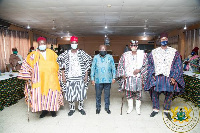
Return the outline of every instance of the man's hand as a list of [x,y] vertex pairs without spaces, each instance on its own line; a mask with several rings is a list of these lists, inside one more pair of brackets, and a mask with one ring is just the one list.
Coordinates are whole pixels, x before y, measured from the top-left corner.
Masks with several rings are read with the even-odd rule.
[[177,81],[173,78],[171,78],[170,82],[173,86],[176,82]]
[[139,69],[135,69],[137,70],[134,70],[133,74],[136,75],[142,71]]
[[117,81],[114,79],[112,79],[112,83],[115,83]]
[[155,76],[154,75],[153,78],[155,82],[156,80]]
[[92,80],[91,82],[92,86],[95,86],[95,81]]
[[85,76],[84,79],[85,84],[86,83],[88,78],[88,76]]
[[123,76],[124,81],[126,78],[126,76]]

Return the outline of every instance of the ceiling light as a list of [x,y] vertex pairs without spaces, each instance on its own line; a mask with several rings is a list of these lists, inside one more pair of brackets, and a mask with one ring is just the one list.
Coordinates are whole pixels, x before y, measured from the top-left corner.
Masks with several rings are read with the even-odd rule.
[[71,36],[68,30],[67,32],[67,36],[65,37],[71,37]]
[[144,35],[143,40],[147,40],[147,37],[145,36]]
[[26,28],[29,29],[30,29],[29,22],[30,24],[30,20],[28,20],[28,24]]
[[110,8],[111,6],[111,4],[109,4],[106,6]]
[[107,29],[107,25],[106,24],[105,29]]
[[187,28],[186,24],[185,23],[184,30],[188,29]]
[[104,36],[107,37],[107,35]]
[[62,36],[61,38],[63,38]]
[[69,41],[71,37],[66,37],[66,40]]
[[30,27],[28,23],[27,29],[30,29]]
[[54,19],[53,21],[53,25],[52,30],[56,30],[55,21]]

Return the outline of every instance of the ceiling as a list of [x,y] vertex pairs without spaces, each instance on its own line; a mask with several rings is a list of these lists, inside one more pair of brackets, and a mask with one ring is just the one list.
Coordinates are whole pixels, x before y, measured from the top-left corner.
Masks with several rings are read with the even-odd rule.
[[[0,0],[0,18],[5,20],[11,23],[24,27],[28,25],[33,29],[38,30],[61,37],[66,35],[68,31],[71,35],[82,36],[100,35],[104,36],[105,34],[112,35],[131,35],[136,36],[143,35],[144,31],[145,33],[150,36],[169,31],[173,29],[184,27],[185,23],[187,26],[200,22],[200,0]],[[107,29],[105,29],[105,25],[107,25]],[[51,28],[55,27],[55,29]]]

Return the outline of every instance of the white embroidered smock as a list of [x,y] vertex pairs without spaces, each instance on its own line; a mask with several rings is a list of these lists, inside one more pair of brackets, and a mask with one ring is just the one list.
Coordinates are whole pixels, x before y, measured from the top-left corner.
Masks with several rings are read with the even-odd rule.
[[167,49],[163,49],[160,47],[158,48],[157,48],[153,50],[152,51],[153,58],[154,62],[155,72],[155,76],[159,75],[163,75],[169,77],[172,63],[173,59],[174,59],[175,53],[177,50],[173,48],[169,47],[165,48]]
[[80,77],[82,72],[81,73],[81,69],[78,57],[77,52],[76,53],[72,53],[70,49],[69,51],[69,71],[68,75],[69,79],[71,77]]

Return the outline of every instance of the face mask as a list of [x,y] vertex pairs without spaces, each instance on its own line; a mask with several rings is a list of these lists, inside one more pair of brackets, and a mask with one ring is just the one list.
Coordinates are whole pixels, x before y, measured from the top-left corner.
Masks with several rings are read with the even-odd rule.
[[46,50],[46,45],[40,45],[39,48],[39,50],[43,51]]
[[17,54],[19,52],[17,51],[13,51],[13,54]]
[[99,53],[101,56],[105,56],[107,53],[107,51],[99,51]]
[[71,44],[71,48],[73,49],[77,49],[77,45],[79,44]]
[[168,41],[162,41],[161,44],[162,46],[166,46],[168,43]]
[[195,54],[194,50],[192,53],[191,51],[191,55],[194,56]]
[[137,51],[137,48],[133,46],[134,47],[131,47],[132,52],[133,51]]

